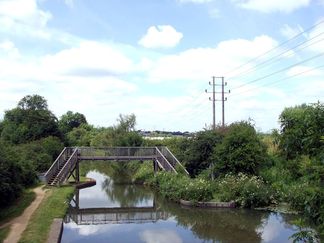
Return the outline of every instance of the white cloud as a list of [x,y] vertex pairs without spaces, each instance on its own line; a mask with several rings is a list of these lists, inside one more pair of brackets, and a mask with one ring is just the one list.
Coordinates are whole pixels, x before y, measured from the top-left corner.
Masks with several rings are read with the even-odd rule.
[[43,58],[42,61],[43,66],[47,69],[58,72],[62,74],[79,76],[112,76],[131,71],[133,67],[132,61],[114,47],[108,44],[92,41],[82,41],[79,46],[68,49],[65,49],[53,55],[49,55]]
[[146,34],[140,39],[138,43],[143,46],[147,48],[168,48],[176,46],[180,41],[183,37],[183,35],[181,32],[177,32],[175,28],[169,25],[160,25],[158,26],[153,26],[149,27]]
[[231,0],[238,6],[244,8],[258,11],[266,13],[274,12],[278,11],[282,12],[286,12],[288,13],[300,8],[308,6],[310,4],[311,0]]
[[[182,80],[200,81],[209,79],[211,75],[222,75],[228,70],[237,66],[243,62],[257,56],[274,47],[278,43],[268,36],[260,36],[251,41],[242,39],[231,40],[220,42],[216,48],[200,48],[190,49],[175,55],[171,55],[165,56],[159,59],[149,73],[148,78],[149,82],[156,82]],[[251,64],[246,66],[250,68]]]
[[[286,24],[285,26],[280,29],[281,34],[285,37],[289,39],[292,38],[297,35],[304,31],[302,27],[299,25],[298,25],[294,28]],[[304,33],[304,37],[307,37],[306,33],[305,35]]]
[[26,36],[34,36],[42,38],[49,38],[49,33],[43,29],[46,27],[47,23],[52,17],[51,13],[40,9],[39,8],[36,0],[0,0],[0,32],[7,33],[16,36],[24,36],[26,39]]
[[322,70],[318,69],[314,69],[314,67],[308,66],[296,66],[288,70],[286,74],[289,76],[297,76],[308,77],[313,76],[322,75],[324,74],[322,66]]
[[145,242],[146,243],[167,243],[171,242],[176,243],[181,243],[183,242],[181,238],[177,235],[177,233],[171,230],[163,229],[159,229],[157,230],[144,230],[144,231],[139,233],[141,240]]
[[15,47],[14,43],[8,40],[1,42],[0,43],[0,57],[2,53],[8,58],[12,59],[16,59],[20,57],[20,55],[19,50]]
[[183,3],[190,3],[201,4],[211,2],[215,0],[177,0],[178,2]]

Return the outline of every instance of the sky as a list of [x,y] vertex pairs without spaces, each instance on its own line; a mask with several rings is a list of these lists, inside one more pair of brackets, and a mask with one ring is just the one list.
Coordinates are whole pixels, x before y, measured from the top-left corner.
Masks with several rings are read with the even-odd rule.
[[[227,84],[225,88],[227,100],[225,104],[225,121],[228,125],[233,122],[250,119],[258,131],[267,132],[279,127],[279,116],[284,108],[324,100],[324,0],[135,0],[0,0],[0,119],[3,119],[5,111],[16,107],[19,100],[27,95],[39,94],[46,99],[50,110],[59,118],[69,110],[84,114],[91,125],[108,127],[115,124],[119,114],[136,114],[138,130],[198,131],[210,126],[212,122],[212,103],[209,99],[212,88],[209,84],[213,77],[223,77]],[[216,101],[216,124],[221,122],[221,101]],[[221,100],[221,78],[216,78],[216,99]]]

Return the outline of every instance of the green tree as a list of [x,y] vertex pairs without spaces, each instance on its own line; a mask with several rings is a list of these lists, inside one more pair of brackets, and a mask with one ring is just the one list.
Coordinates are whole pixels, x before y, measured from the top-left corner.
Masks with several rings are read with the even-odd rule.
[[321,140],[321,138],[324,134],[324,104],[319,102],[318,103],[309,105],[304,104],[299,106],[292,107],[284,109],[279,118],[281,126],[281,137],[279,145],[284,155],[288,159],[293,159],[300,155],[305,155],[316,156],[323,152],[324,148],[324,144]]
[[47,109],[47,104],[46,100],[42,97],[37,95],[27,96],[20,100],[17,107],[11,110],[5,111],[4,119],[2,123],[2,127],[1,138],[12,143],[17,144],[25,143],[49,136],[60,136],[57,123],[57,119],[52,112]]
[[73,128],[77,128],[78,127],[82,124],[88,124],[86,119],[84,115],[78,112],[74,113],[72,111],[68,111],[66,114],[62,115],[58,123],[60,131],[63,133],[61,134],[66,134],[71,131],[72,131]]
[[195,176],[199,174],[203,170],[209,168],[212,162],[211,157],[213,150],[216,145],[222,141],[223,135],[222,131],[219,130],[215,131],[211,130],[202,131],[197,133],[192,139],[188,148],[185,163],[186,168],[190,174],[190,175]]
[[267,158],[265,146],[261,142],[253,126],[249,122],[241,121],[230,125],[226,134],[222,142],[217,145],[216,146],[212,156],[213,160],[215,164],[215,170],[216,174],[220,174],[233,173],[238,174],[239,172],[251,174],[257,174],[260,165]]

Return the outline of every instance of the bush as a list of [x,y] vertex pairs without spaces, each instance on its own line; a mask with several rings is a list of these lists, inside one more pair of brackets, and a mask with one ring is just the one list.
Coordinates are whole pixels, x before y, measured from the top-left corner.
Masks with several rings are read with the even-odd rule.
[[319,186],[313,186],[306,182],[302,182],[300,183],[296,183],[290,187],[290,190],[288,196],[288,201],[292,207],[292,208],[297,210],[301,212],[306,216],[310,218],[315,224],[323,227],[324,223],[324,193],[323,189]]
[[227,174],[225,177],[217,180],[214,185],[214,190],[218,198],[222,201],[235,201],[239,205],[243,207],[252,207],[265,206],[270,204],[274,199],[273,193],[271,187],[264,183],[259,177],[255,176],[250,176],[240,173],[237,175]]
[[152,181],[151,185],[155,186],[163,196],[172,200],[177,201],[181,199],[193,201],[208,201],[212,199],[212,189],[209,183],[202,179],[192,179],[186,176],[173,174],[168,172],[159,172]]
[[133,177],[133,182],[137,184],[142,184],[145,182],[149,183],[153,179],[154,175],[153,167],[152,162],[145,162],[141,164],[135,173]]
[[220,144],[216,145],[212,157],[215,164],[215,173],[219,175],[220,174],[232,173],[236,174],[241,172],[248,174],[257,174],[260,166],[266,160],[267,156],[265,146],[261,142],[253,126],[249,122],[241,121],[243,122],[234,123],[229,126],[228,131]]

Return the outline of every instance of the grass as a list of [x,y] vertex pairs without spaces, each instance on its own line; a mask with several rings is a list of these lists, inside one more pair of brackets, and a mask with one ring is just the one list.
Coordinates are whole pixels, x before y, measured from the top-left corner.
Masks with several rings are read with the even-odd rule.
[[10,225],[5,227],[1,229],[0,230],[0,242],[3,242],[5,238],[6,238],[9,233],[10,229]]
[[19,242],[24,243],[41,243],[46,242],[49,231],[54,218],[63,218],[65,215],[69,204],[69,200],[73,194],[74,190],[74,186],[63,186],[59,187],[51,187],[47,193],[43,201],[35,212],[32,216],[26,229],[23,233],[21,238]]
[[26,189],[22,194],[14,203],[7,207],[1,208],[0,211],[0,225],[1,225],[7,222],[16,217],[20,216],[23,212],[32,202],[35,199],[36,195],[32,190],[33,189]]

